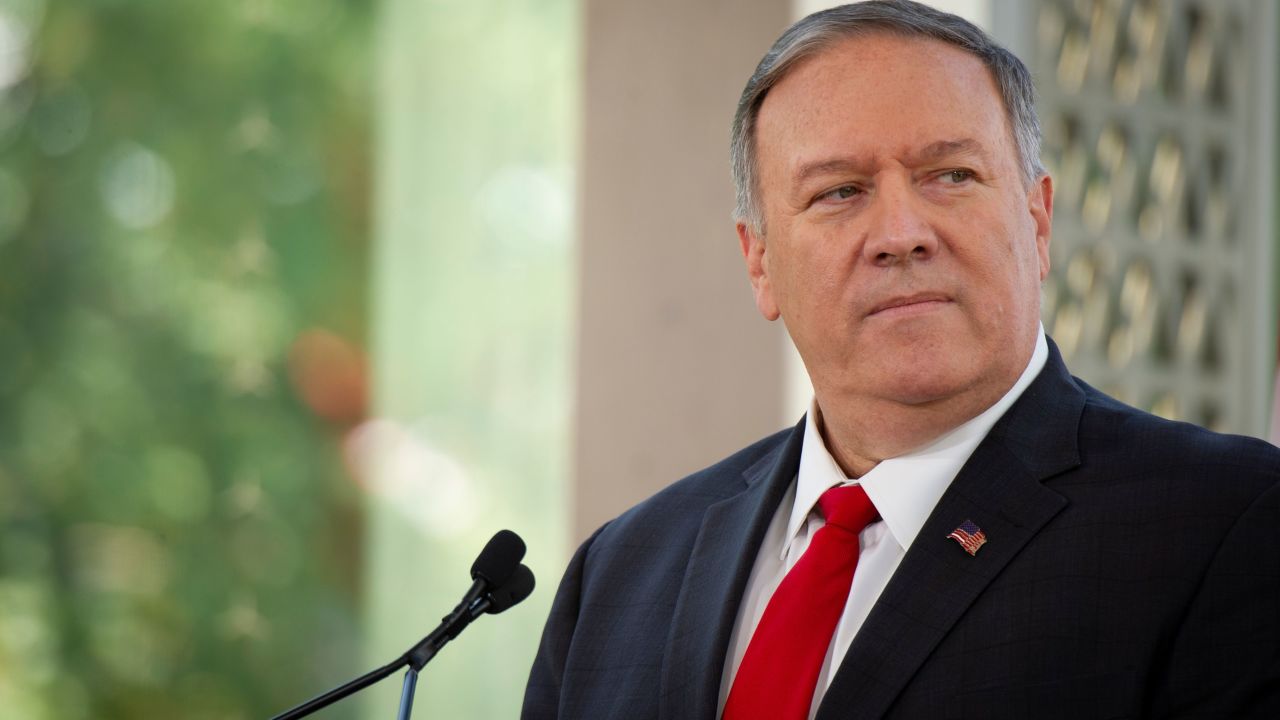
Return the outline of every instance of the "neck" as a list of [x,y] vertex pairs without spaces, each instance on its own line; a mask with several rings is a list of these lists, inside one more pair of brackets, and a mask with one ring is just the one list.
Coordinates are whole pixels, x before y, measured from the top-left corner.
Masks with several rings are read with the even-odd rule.
[[831,455],[849,478],[860,478],[884,460],[902,455],[927,444],[974,418],[998,402],[1017,380],[1016,376],[1008,382],[982,392],[973,392],[927,403],[909,404],[874,398],[838,398],[833,402],[817,390],[818,409],[815,420]]

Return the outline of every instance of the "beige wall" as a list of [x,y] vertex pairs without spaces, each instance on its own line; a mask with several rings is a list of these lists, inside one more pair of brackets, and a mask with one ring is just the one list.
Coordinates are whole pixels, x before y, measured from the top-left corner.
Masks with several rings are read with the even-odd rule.
[[580,257],[579,334],[574,462],[574,542],[583,538],[604,521],[667,484],[782,426],[782,325],[766,323],[755,311],[730,218],[732,195],[728,166],[728,131],[737,96],[760,56],[791,19],[791,4],[785,0],[655,1],[593,0],[585,4],[584,112],[579,184]]

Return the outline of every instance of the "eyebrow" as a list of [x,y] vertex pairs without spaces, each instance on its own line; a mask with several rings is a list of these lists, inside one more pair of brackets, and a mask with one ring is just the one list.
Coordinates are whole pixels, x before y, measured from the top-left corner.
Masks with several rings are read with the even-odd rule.
[[937,141],[928,145],[913,156],[909,156],[918,163],[928,163],[956,155],[971,154],[976,155],[985,160],[987,156],[985,150],[977,140],[967,138],[962,139]]
[[[906,157],[908,165],[928,164],[959,155],[973,154],[985,162],[989,156],[979,141],[969,138],[961,139],[936,141],[919,150],[908,153]],[[869,160],[864,158],[841,157],[806,164],[801,166],[794,175],[794,184],[799,185],[813,177],[829,173],[855,171],[870,164]]]

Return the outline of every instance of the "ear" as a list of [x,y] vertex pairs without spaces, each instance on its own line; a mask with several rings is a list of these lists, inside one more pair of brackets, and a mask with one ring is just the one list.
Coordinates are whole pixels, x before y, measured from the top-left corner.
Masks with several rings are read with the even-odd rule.
[[1040,177],[1033,186],[1028,194],[1029,211],[1035,225],[1037,249],[1040,268],[1040,278],[1042,282],[1047,277],[1050,267],[1050,260],[1049,249],[1051,239],[1053,186],[1051,177],[1047,174]]
[[768,260],[764,238],[747,224],[740,222],[735,225],[740,242],[740,247],[743,254],[757,307],[764,318],[770,321],[776,320],[780,315],[774,295],[768,271]]

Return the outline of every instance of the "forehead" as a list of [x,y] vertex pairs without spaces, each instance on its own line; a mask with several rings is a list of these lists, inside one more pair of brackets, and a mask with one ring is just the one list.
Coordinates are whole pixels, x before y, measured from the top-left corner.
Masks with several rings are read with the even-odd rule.
[[955,46],[931,39],[902,37],[884,32],[842,40],[797,64],[766,95],[757,120],[756,144],[758,157],[765,164],[771,156],[790,157],[800,154],[847,152],[893,154],[912,151],[924,145],[964,137],[975,138],[993,152],[1014,151],[1006,114],[993,76],[979,58]]

